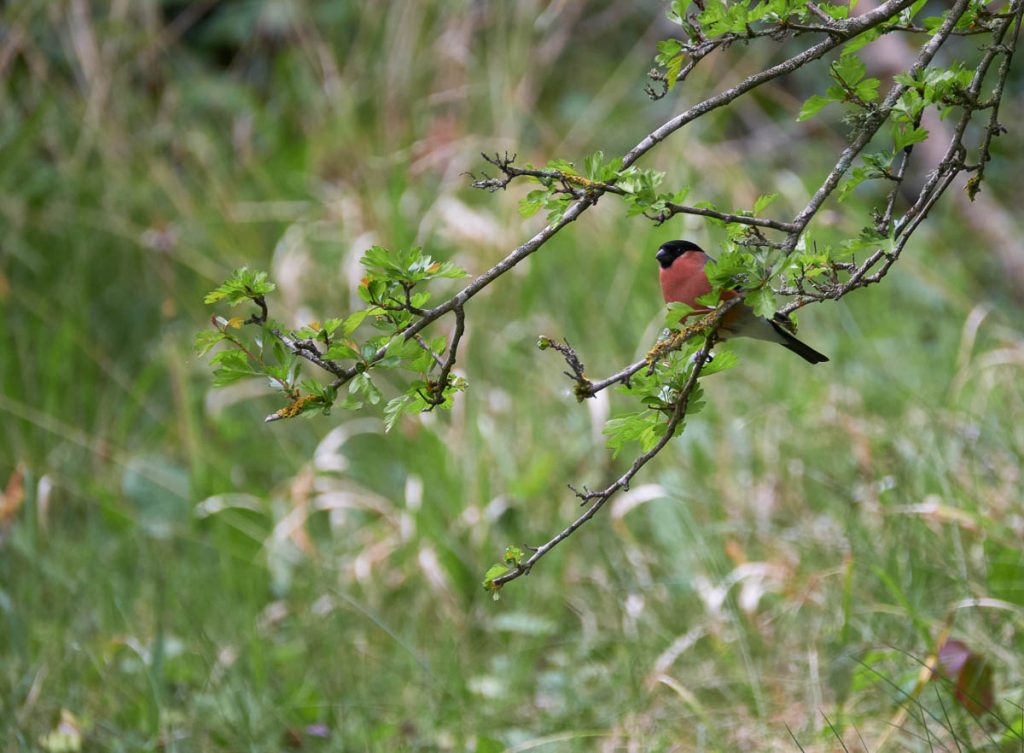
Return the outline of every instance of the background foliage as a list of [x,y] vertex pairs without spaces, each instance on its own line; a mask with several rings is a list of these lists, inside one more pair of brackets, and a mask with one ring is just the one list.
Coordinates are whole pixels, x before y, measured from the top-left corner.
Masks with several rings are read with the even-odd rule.
[[[714,249],[722,231],[693,217],[654,227],[609,200],[472,303],[460,372],[472,386],[447,413],[403,419],[385,439],[377,411],[262,425],[275,405],[260,382],[216,391],[190,340],[207,316],[202,295],[242,264],[272,271],[278,315],[297,326],[355,309],[364,250],[416,246],[477,274],[544,221],[518,214],[523,188],[492,196],[471,191],[465,171],[480,169],[479,151],[511,150],[534,162],[622,152],[681,105],[755,70],[781,52],[771,44],[735,45],[658,103],[642,91],[659,40],[673,32],[659,3],[312,3],[308,2],[70,3],[8,3],[0,13],[0,275],[1,481],[0,542],[0,725],[6,750],[110,749],[530,750],[834,749],[837,739],[876,750],[944,628],[992,662],[999,717],[974,719],[936,685],[905,705],[911,717],[888,745],[916,750],[960,744],[1017,750],[1024,688],[1024,517],[1021,502],[1024,420],[1021,250],[1013,207],[1021,139],[1018,72],[979,202],[945,201],[886,283],[804,315],[802,336],[834,360],[813,370],[782,349],[737,343],[740,366],[705,381],[707,408],[603,518],[495,604],[480,587],[480,574],[508,541],[536,542],[577,513],[565,483],[596,483],[620,469],[599,432],[617,396],[576,404],[556,355],[536,351],[537,334],[569,338],[594,373],[606,373],[642,356],[663,324],[653,252],[665,240],[686,236]],[[772,192],[781,216],[799,208],[842,142],[838,112],[796,124],[800,104],[827,85],[827,60],[695,123],[645,161],[691,189],[688,200],[743,207]],[[867,56],[872,75],[885,75],[900,41]],[[837,237],[861,226],[835,213]]]

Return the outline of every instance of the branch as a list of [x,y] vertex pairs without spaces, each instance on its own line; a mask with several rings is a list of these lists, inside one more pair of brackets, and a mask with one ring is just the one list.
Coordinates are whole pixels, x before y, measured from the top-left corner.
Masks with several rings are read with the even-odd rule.
[[[869,113],[865,122],[856,137],[842,152],[836,164],[805,207],[794,219],[795,229],[787,238],[784,249],[788,252],[794,249],[807,226],[826,200],[836,188],[856,157],[868,143],[886,120],[897,102],[909,87],[898,83],[893,85],[885,99],[876,110]],[[951,33],[956,23],[967,9],[970,0],[959,0],[948,13],[943,24],[922,49],[909,72],[911,76],[915,76],[928,65],[939,48]]]
[[[686,412],[692,392],[713,348],[718,327],[727,312],[743,301],[738,297],[723,304],[712,313],[706,326],[707,338],[705,342],[693,357],[693,367],[687,380],[674,401],[672,413],[658,442],[649,450],[634,460],[627,471],[603,490],[596,492],[575,492],[584,504],[589,504],[585,512],[552,538],[538,547],[528,547],[533,554],[524,561],[515,565],[507,572],[490,581],[491,590],[496,590],[518,578],[528,574],[536,563],[593,517],[619,490],[628,490],[632,478],[674,438],[676,431]],[[697,334],[697,327],[679,343],[689,339]]]
[[[396,298],[388,310],[408,312],[414,319],[368,357],[346,368],[323,357],[316,345],[275,329],[271,331],[291,352],[332,374],[335,389],[384,358],[395,339],[413,339],[429,353],[440,370],[437,380],[428,381],[427,409],[443,404],[465,328],[464,306],[470,299],[536,251],[608,193],[624,196],[632,194],[616,183],[631,166],[663,140],[696,119],[729,104],[758,87],[801,68],[862,33],[894,18],[915,0],[888,0],[865,14],[838,22],[811,2],[807,6],[825,25],[792,30],[821,32],[827,36],[806,49],[686,109],[647,135],[621,158],[616,178],[596,181],[564,170],[515,167],[515,154],[483,158],[501,171],[502,177],[474,179],[473,186],[490,191],[504,190],[513,180],[526,176],[571,199],[550,223],[444,302],[430,309],[413,308],[407,287],[404,303]],[[947,151],[908,209],[895,219],[898,194],[914,152],[913,143],[902,150],[897,166],[890,162],[882,171],[894,184],[886,197],[884,210],[875,216],[875,227],[889,237],[889,244],[872,252],[861,264],[830,263],[825,282],[799,277],[793,287],[782,290],[798,296],[780,311],[785,314],[811,302],[840,298],[853,290],[880,281],[897,260],[916,229],[959,174],[972,169],[980,182],[993,138],[999,134],[998,112],[1021,22],[1024,0],[1014,0],[1010,13],[989,16],[993,43],[987,48],[965,93],[957,91],[954,104],[964,108]],[[531,549],[532,555],[488,583],[494,590],[528,573],[539,560],[588,521],[652,459],[665,448],[680,427],[725,313],[744,300],[739,296],[718,306],[698,324],[656,344],[647,357],[595,383],[586,376],[582,360],[569,344],[542,337],[541,344],[559,352],[567,364],[577,400],[586,399],[615,384],[629,384],[631,378],[646,367],[653,370],[664,357],[700,333],[706,335],[684,383],[670,403],[662,403],[668,419],[656,444],[634,460],[626,472],[599,492],[576,492],[587,510],[545,544]],[[677,214],[690,214],[748,226],[748,244],[778,249],[783,257],[793,252],[807,229],[860,154],[886,122],[911,84],[894,83],[878,105],[853,96],[863,110],[855,133],[805,207],[789,222],[670,203],[649,218],[661,224]],[[923,45],[908,72],[912,81],[928,66],[969,7],[969,0],[957,0],[939,27]],[[991,109],[977,166],[966,165],[963,137],[975,111]],[[456,318],[453,334],[445,357],[433,351],[420,335],[427,326],[450,313]],[[736,40],[768,35],[769,31],[751,31],[749,35],[728,34],[685,48],[691,59],[679,74],[682,78],[707,54]],[[998,54],[1003,56],[993,97],[983,103],[978,97],[984,80]],[[262,298],[254,300],[261,309],[248,322],[263,325],[268,317]],[[761,228],[786,233],[783,242],[765,240]],[[977,191],[977,182],[968,185],[968,191]],[[1013,39],[1003,43],[1012,26]],[[410,321],[406,316],[391,321]]]
[[428,410],[443,404],[446,400],[445,390],[449,385],[451,371],[456,361],[458,347],[465,331],[465,319],[463,307],[459,306],[454,309],[456,323],[452,339],[449,345],[448,356],[441,366],[441,370],[436,381],[428,383],[428,393],[427,397]]
[[[957,123],[944,155],[931,173],[912,204],[898,220],[890,220],[895,199],[892,193],[888,198],[883,219],[888,229],[892,228],[895,242],[891,250],[877,249],[852,271],[845,282],[820,287],[816,292],[800,291],[800,295],[781,309],[780,313],[787,314],[811,302],[826,300],[837,300],[856,289],[876,283],[883,279],[901,255],[913,233],[959,174],[968,169],[963,160],[966,149],[963,144],[963,139],[974,112],[983,108],[967,104]],[[1009,13],[1000,17],[993,32],[993,40],[976,68],[966,94],[966,101],[978,104],[978,97],[985,78],[997,55],[1003,55],[994,96],[998,102],[1004,89],[1008,68],[1018,40],[1024,8],[1024,0],[1015,0]],[[978,170],[983,166],[989,143],[988,137],[992,134],[991,119],[982,146],[982,155]],[[902,180],[910,153],[908,149],[895,177]],[[1014,29],[1009,43],[1004,45],[1003,41],[1012,25]],[[967,192],[977,188],[977,183],[968,182]],[[963,9],[965,2],[961,1],[952,13]]]
[[[622,169],[628,168],[664,139],[697,118],[729,104],[741,96],[814,60],[820,58],[846,41],[892,17],[912,4],[914,0],[889,0],[868,13],[837,23],[828,38],[770,68],[748,77],[738,84],[689,108],[650,133],[622,157]],[[601,194],[609,189],[605,186],[597,186],[572,202],[558,220],[549,224],[487,271],[474,279],[455,295],[443,303],[420,314],[418,319],[393,337],[408,339],[416,335],[436,320],[462,306],[496,279],[510,270],[540,248],[557,233],[575,220],[595,203]],[[385,357],[390,342],[381,347],[365,362],[345,368],[331,368],[322,359],[319,364],[312,354],[295,347],[294,341],[279,332],[273,333],[294,355],[304,358],[336,376],[329,386],[337,389],[366,369]]]
[[[851,273],[849,279],[818,295],[804,296],[783,309],[781,313],[788,313],[813,299],[840,298],[853,290],[879,281],[898,259],[910,237],[954,179],[964,169],[962,137],[974,112],[983,106],[977,103],[980,86],[996,54],[1004,54],[994,99],[997,104],[1001,97],[1020,25],[1024,0],[1015,0],[1012,13],[1005,17],[994,32],[994,41],[976,70],[967,94],[967,103],[946,156],[922,190],[918,199],[900,220],[897,243],[891,251],[878,250]],[[530,557],[488,583],[492,591],[528,573],[537,562],[594,516],[616,492],[626,488],[634,475],[667,445],[684,415],[692,389],[714,342],[713,334],[728,305],[719,308],[708,339],[700,350],[689,379],[676,399],[671,417],[659,442],[635,460],[626,473],[600,492],[574,492],[588,507],[585,512],[546,543],[532,550]],[[894,106],[908,87],[897,83],[879,106],[869,113],[868,119],[807,205],[791,223],[777,223],[790,234],[783,248],[785,254],[791,251],[811,220],[834,190],[854,159],[887,119]],[[565,358],[574,373],[566,374],[575,380],[577,399],[590,396],[612,384],[626,381],[650,362],[650,358],[633,364],[597,384],[586,378],[578,355],[566,344],[560,347],[549,341]],[[910,70],[912,79],[928,65],[968,7],[968,0],[958,0],[940,28],[922,49]],[[883,220],[887,226],[891,221],[896,191],[905,174],[912,152],[911,145],[904,150],[897,172],[888,176],[898,184],[888,198]],[[998,134],[996,116],[992,113],[983,143],[980,168],[987,158],[990,138]],[[1002,46],[1002,40],[1010,24],[1016,24],[1014,38],[1008,46]],[[882,259],[883,265],[872,274],[867,274]],[[836,264],[833,270],[850,269],[846,264]],[[748,225],[773,227],[748,220]]]
[[731,223],[742,224],[750,226],[766,228],[789,233],[797,232],[798,226],[794,223],[784,222],[770,219],[727,213],[711,209],[681,205],[669,202],[666,206],[666,210],[654,216],[645,215],[661,224],[677,214],[685,214],[708,217]]

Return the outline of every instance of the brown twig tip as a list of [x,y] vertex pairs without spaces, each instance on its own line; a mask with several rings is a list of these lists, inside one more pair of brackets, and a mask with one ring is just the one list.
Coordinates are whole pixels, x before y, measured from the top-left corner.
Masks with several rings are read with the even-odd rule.
[[562,355],[571,370],[563,373],[574,382],[573,392],[577,400],[581,402],[596,395],[593,382],[586,377],[584,365],[576,352],[567,341],[561,342],[545,336],[539,336],[538,341],[538,347],[542,350],[553,349]]
[[492,156],[481,152],[481,157],[489,164],[493,165],[506,175],[502,178],[491,177],[486,171],[481,171],[482,178],[478,179],[472,173],[468,174],[473,179],[472,186],[492,193],[506,188],[509,183],[517,176],[512,173],[512,166],[517,157],[517,153],[510,156],[506,151],[503,156],[496,153]]
[[295,396],[288,404],[277,411],[269,415],[264,419],[264,423],[269,423],[280,420],[292,418],[302,413],[307,406],[312,403],[319,402],[320,398],[314,395],[307,395],[303,396]]

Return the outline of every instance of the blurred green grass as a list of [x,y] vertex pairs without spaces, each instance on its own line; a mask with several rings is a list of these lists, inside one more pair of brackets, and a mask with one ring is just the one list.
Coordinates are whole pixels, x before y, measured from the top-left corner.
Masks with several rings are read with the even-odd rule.
[[[599,483],[622,466],[601,447],[600,424],[626,398],[574,403],[557,356],[535,350],[537,334],[570,338],[594,375],[612,372],[648,349],[662,315],[651,254],[664,239],[689,236],[714,248],[718,231],[692,219],[662,228],[626,218],[611,197],[468,307],[470,327],[462,366],[471,386],[450,414],[407,421],[387,437],[371,413],[262,425],[273,404],[260,384],[212,392],[207,367],[190,353],[191,336],[208,318],[201,295],[240,263],[268,269],[281,287],[273,308],[295,324],[347,311],[366,246],[418,244],[480,272],[538,226],[518,216],[515,194],[472,194],[464,171],[480,170],[479,151],[511,150],[532,161],[624,150],[679,106],[678,98],[649,103],[641,82],[661,33],[659,4],[564,4],[220,2],[201,24],[187,3],[94,5],[74,0],[59,7],[29,2],[4,6],[0,142],[1,484],[24,468],[25,501],[2,529],[0,584],[4,660],[0,665],[0,723],[6,750],[50,749],[63,709],[90,749],[630,750],[795,749],[835,749],[827,715],[851,746],[881,738],[944,623],[994,662],[1000,713],[1011,722],[1024,700],[1024,565],[1021,561],[1024,343],[1013,281],[1001,275],[952,204],[935,217],[885,284],[802,314],[803,335],[834,362],[811,370],[782,350],[738,342],[742,367],[707,380],[708,406],[619,502],[493,604],[480,587],[483,572],[509,542],[537,543],[577,514],[567,483]],[[780,217],[800,205],[841,136],[819,131],[795,154],[779,147],[795,130],[779,103],[799,102],[812,80],[766,91],[734,113],[715,113],[650,156],[690,196],[739,207],[775,190]],[[931,691],[916,704],[898,744],[908,751],[983,744],[1006,730],[989,718],[977,724]],[[753,46],[715,61],[682,97],[693,97],[766,61],[770,48]],[[1012,147],[985,190],[1012,204]],[[823,240],[858,230],[838,213]],[[1007,123],[1021,113],[1018,97],[1007,103]],[[970,606],[988,597],[1004,608]]]

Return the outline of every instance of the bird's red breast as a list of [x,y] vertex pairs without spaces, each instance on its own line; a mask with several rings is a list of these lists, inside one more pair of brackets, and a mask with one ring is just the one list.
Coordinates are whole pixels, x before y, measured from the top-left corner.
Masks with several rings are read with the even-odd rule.
[[[712,288],[706,274],[705,267],[711,260],[705,253],[690,251],[675,259],[670,266],[659,270],[660,283],[665,303],[682,302],[701,312],[707,312],[709,308],[701,305],[697,302],[698,298],[711,292]],[[729,290],[723,290],[721,296],[724,301],[736,297],[737,293]]]

